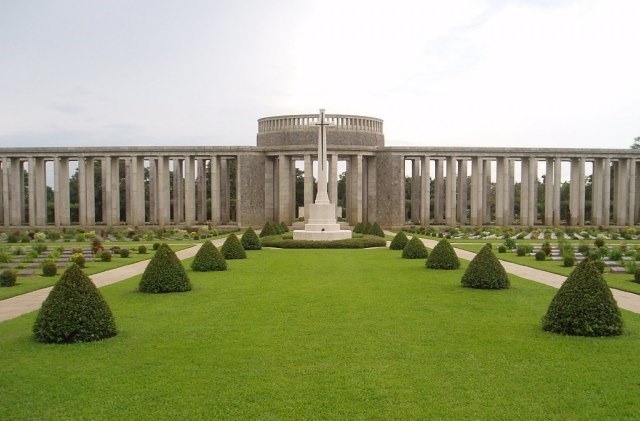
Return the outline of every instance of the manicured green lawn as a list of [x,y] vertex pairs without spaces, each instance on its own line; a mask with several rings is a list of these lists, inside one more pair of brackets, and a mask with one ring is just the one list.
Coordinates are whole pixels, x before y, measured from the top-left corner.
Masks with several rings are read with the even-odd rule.
[[266,250],[250,252],[248,260],[230,260],[228,272],[190,273],[195,288],[187,293],[148,295],[136,292],[138,277],[102,289],[114,312],[120,333],[116,338],[84,345],[44,345],[33,342],[30,332],[36,313],[0,323],[0,347],[5,357],[0,367],[0,412],[4,418],[165,419],[229,418],[234,419],[318,418],[323,419],[633,419],[640,411],[636,356],[640,341],[640,315],[624,312],[625,335],[608,339],[563,337],[541,331],[539,322],[556,290],[549,287],[512,277],[512,289],[496,291],[469,290],[458,286],[464,269],[451,272],[426,270],[423,260],[404,260],[398,252],[387,250]]
[[[110,262],[103,262],[99,260],[90,262],[86,262],[85,273],[90,275],[123,266],[143,260],[150,259],[153,255],[152,244],[136,243],[135,247],[130,243],[123,245],[119,243],[115,243],[108,246],[117,245],[124,247],[130,247],[133,249],[129,257],[123,258],[114,253]],[[59,268],[56,276],[50,277],[43,277],[41,269],[36,269],[36,274],[32,276],[18,276],[16,286],[0,288],[0,300],[12,297],[36,290],[54,285],[58,281],[65,269]],[[177,251],[192,246],[192,242],[183,244],[171,244],[172,250]],[[147,245],[147,254],[140,254],[137,251],[137,247],[143,244]],[[64,248],[74,248],[68,247],[65,243]]]

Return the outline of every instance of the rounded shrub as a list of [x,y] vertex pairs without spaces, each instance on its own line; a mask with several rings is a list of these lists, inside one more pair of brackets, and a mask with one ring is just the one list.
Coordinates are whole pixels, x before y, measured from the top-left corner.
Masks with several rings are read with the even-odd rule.
[[277,235],[277,233],[274,228],[271,222],[266,222],[261,231],[259,236],[262,237]]
[[637,268],[634,274],[634,282],[639,283],[640,283],[640,268]]
[[428,258],[428,250],[424,244],[417,236],[413,236],[408,242],[404,248],[402,254],[402,258],[409,259],[413,259]]
[[508,248],[504,245],[500,245],[498,248],[498,253],[506,253],[507,249]]
[[547,254],[542,250],[537,251],[534,256],[536,261],[542,261],[546,260],[547,256]]
[[494,254],[489,246],[485,245],[469,264],[462,278],[461,282],[464,287],[483,289],[498,289],[509,288],[510,282],[506,272],[500,262]]
[[601,248],[605,246],[605,240],[603,237],[599,236],[595,239],[594,244],[597,248]]
[[262,246],[259,238],[253,229],[250,226],[244,233],[241,238],[241,244],[245,250],[260,250]]
[[426,262],[426,267],[432,269],[439,269],[452,270],[460,268],[460,263],[455,251],[448,241],[447,239],[441,239],[430,253]]
[[552,249],[550,245],[543,245],[540,250],[544,252],[546,256],[550,256],[552,253]]
[[147,247],[144,245],[140,245],[138,248],[138,254],[146,254],[147,252]]
[[391,250],[403,250],[409,240],[404,231],[399,231],[394,237],[389,246]]
[[153,242],[152,248],[155,252],[156,251],[160,248],[161,244],[162,243],[156,242],[154,244]]
[[545,331],[568,335],[585,336],[613,336],[622,334],[622,318],[616,302],[602,275],[593,262],[586,260],[577,266],[560,288],[551,302],[546,314],[542,320],[542,326]]
[[565,256],[563,260],[563,266],[566,267],[573,267],[575,264],[576,259],[572,256]]
[[120,257],[124,258],[128,258],[130,255],[130,249],[126,248],[122,248],[119,253]]
[[246,253],[237,237],[233,232],[227,238],[221,248],[221,252],[225,259],[247,259]]
[[117,332],[114,317],[107,303],[99,291],[78,265],[72,264],[64,273],[54,287],[44,302],[39,312],[33,327],[33,332],[37,341],[47,343],[64,343],[91,342],[115,336]]
[[386,236],[385,235],[382,229],[378,223],[379,222],[374,222],[372,225],[370,230],[368,234],[384,238]]
[[57,267],[55,263],[53,262],[44,262],[42,265],[42,275],[46,277],[51,277],[56,275],[57,273]]
[[526,255],[526,251],[524,247],[519,246],[516,250],[516,255],[520,257],[524,256]]
[[191,267],[192,270],[201,272],[206,271],[223,271],[227,269],[226,261],[222,254],[211,241],[205,241],[196,254],[192,262]]
[[191,284],[186,272],[180,261],[175,254],[166,243],[163,243],[156,252],[154,256],[150,261],[143,274],[139,284],[139,288],[140,292],[155,293],[182,292],[191,290]]
[[107,250],[105,250],[100,253],[100,260],[103,262],[110,262],[112,259],[112,252]]
[[15,285],[17,280],[17,271],[14,269],[5,269],[0,275],[0,287],[10,287]]
[[73,253],[70,257],[70,261],[75,264],[79,266],[80,268],[84,268],[85,267],[85,263],[86,261],[84,256],[83,253]]

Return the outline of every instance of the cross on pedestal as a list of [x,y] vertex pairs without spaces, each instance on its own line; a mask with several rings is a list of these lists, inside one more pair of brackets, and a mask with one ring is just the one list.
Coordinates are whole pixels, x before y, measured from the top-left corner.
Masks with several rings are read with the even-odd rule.
[[327,156],[326,133],[326,127],[334,125],[325,121],[325,109],[319,109],[319,119],[315,126],[319,126],[318,151],[318,190],[315,203],[330,203],[327,190]]

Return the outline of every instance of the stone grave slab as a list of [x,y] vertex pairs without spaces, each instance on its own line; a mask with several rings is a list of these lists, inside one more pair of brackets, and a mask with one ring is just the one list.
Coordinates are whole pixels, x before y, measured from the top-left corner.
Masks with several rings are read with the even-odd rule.
[[35,274],[35,270],[31,269],[23,269],[19,271],[18,272],[18,276],[31,276]]
[[611,266],[610,268],[609,266],[610,273],[619,274],[625,274],[627,273],[625,268],[621,266]]

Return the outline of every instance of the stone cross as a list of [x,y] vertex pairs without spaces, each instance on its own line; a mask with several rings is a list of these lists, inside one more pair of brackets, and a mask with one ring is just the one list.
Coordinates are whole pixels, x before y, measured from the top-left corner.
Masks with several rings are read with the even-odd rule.
[[318,151],[318,190],[315,203],[330,203],[327,190],[327,182],[328,178],[327,173],[327,152],[326,131],[326,127],[333,125],[325,121],[325,109],[319,109],[319,119],[316,125],[319,126]]

